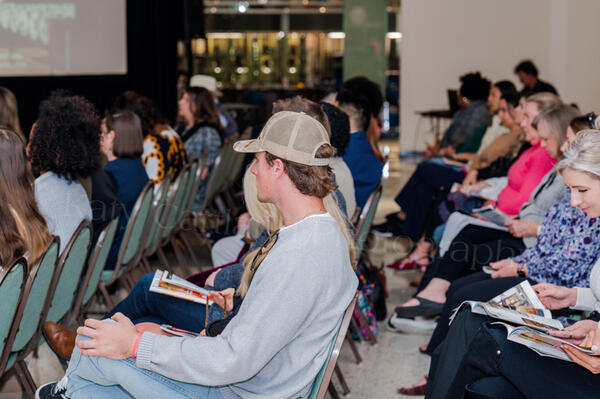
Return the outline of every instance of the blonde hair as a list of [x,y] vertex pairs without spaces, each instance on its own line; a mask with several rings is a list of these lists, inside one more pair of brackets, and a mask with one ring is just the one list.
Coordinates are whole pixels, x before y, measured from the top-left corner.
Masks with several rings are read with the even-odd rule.
[[567,168],[585,173],[597,179],[600,179],[600,130],[592,129],[587,129],[579,132],[568,146],[563,155],[563,159],[559,163],[557,168],[560,173]]
[[253,160],[245,172],[243,182],[245,205],[253,220],[265,227],[268,232],[272,232],[283,226],[283,219],[276,207],[272,204],[258,201],[256,182],[256,177],[249,171],[256,161]]
[[[355,267],[354,258],[355,248],[350,226],[346,217],[338,205],[333,195],[337,186],[334,185],[332,189],[322,198],[324,207],[330,215],[337,222],[341,232],[346,240],[349,252],[349,256],[352,262],[352,266]],[[260,203],[259,212],[265,212],[260,217],[268,216],[264,219],[273,226],[279,223],[276,228],[283,226],[283,220],[274,205],[259,202],[256,196],[256,180],[252,178],[248,178],[248,174],[253,175],[247,171],[244,177],[244,185],[245,197],[248,188],[253,191],[246,200],[250,214],[254,218],[253,212],[250,208]],[[243,299],[247,293],[256,270],[250,267],[261,248],[259,247],[247,254],[243,261],[244,271],[236,293]],[[296,167],[301,167],[302,169],[315,170],[323,168],[331,175],[331,168],[328,166],[315,166],[311,167],[284,160],[288,173]],[[317,152],[316,156],[323,158],[329,157],[330,153],[335,153],[335,149],[329,145],[323,145]],[[254,198],[256,198],[256,204],[251,204]],[[274,214],[270,207],[275,208]],[[271,234],[274,230],[267,229]],[[263,207],[267,205],[270,206],[269,208]],[[277,214],[277,218],[273,217]]]
[[531,95],[525,99],[525,104],[530,103],[535,103],[537,107],[540,112],[554,105],[563,104],[561,98],[554,94],[549,92],[543,92],[537,93]]
[[8,128],[14,132],[24,141],[24,136],[21,130],[19,121],[18,112],[18,107],[17,103],[16,98],[12,92],[8,89],[4,87],[0,87],[0,125]]

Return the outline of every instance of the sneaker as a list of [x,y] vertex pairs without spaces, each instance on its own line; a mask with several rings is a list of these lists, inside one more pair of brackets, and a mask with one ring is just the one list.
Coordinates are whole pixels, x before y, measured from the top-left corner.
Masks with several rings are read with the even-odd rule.
[[48,383],[39,387],[35,393],[35,399],[67,399],[66,392],[67,378],[65,377],[59,381],[51,383]]
[[402,333],[421,334],[425,334],[433,332],[437,325],[437,321],[433,319],[427,319],[418,317],[414,318],[403,318],[399,317],[394,313],[388,320],[386,324],[386,328],[391,331]]

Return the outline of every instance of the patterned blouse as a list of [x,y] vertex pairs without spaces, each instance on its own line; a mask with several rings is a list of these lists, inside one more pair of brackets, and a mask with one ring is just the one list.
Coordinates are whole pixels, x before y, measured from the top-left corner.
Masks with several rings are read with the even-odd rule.
[[600,255],[600,217],[590,218],[579,208],[570,206],[570,195],[568,191],[563,199],[548,210],[535,246],[527,249],[520,255],[513,258],[514,262],[526,264],[529,277],[538,282],[545,282],[568,287],[589,287],[589,275],[593,266]]
[[163,125],[155,128],[154,132],[146,135],[143,142],[143,148],[142,161],[149,179],[156,184],[162,181],[162,180],[168,172],[172,172],[175,179],[187,161],[187,155],[182,140],[174,130],[167,126]]

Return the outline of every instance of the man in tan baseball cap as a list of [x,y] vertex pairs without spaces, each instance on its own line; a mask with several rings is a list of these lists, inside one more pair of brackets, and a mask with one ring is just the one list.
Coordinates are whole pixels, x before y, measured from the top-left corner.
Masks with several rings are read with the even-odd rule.
[[[195,397],[221,399],[228,398],[308,398],[315,378],[325,363],[345,310],[355,295],[358,281],[352,266],[352,241],[341,213],[329,195],[336,188],[328,162],[336,151],[329,143],[326,129],[316,120],[304,114],[284,111],[272,116],[257,139],[235,143],[235,150],[256,153],[251,171],[257,178],[258,199],[276,205],[285,225],[272,234],[264,244],[246,255],[242,281],[236,292],[244,301],[219,336],[180,337],[163,335],[148,330],[139,332],[125,315],[116,313],[111,322],[88,319],[78,330],[79,336],[66,374],[61,381],[40,387],[35,397],[43,399],[97,397]],[[231,310],[233,288],[223,291],[212,291],[210,297],[221,307]]]

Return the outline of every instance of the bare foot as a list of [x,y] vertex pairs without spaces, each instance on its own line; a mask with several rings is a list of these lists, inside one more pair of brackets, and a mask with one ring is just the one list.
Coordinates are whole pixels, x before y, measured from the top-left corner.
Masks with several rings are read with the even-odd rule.
[[420,345],[419,349],[421,352],[425,352],[427,350],[428,344],[425,344],[421,346]]

